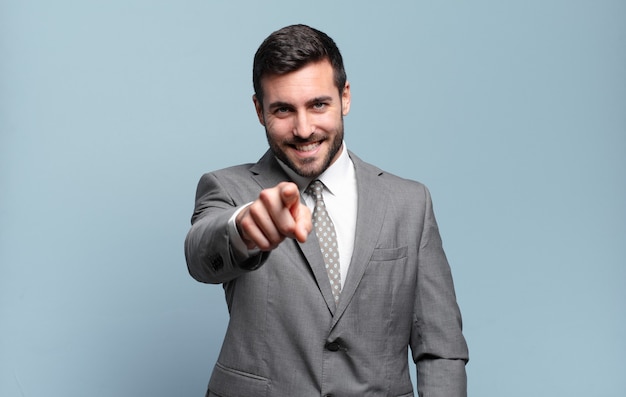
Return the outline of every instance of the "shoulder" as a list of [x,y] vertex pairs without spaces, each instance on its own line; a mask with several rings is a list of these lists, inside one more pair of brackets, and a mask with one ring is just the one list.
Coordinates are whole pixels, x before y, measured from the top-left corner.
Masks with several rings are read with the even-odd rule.
[[422,183],[415,180],[405,178],[384,170],[374,165],[364,161],[350,151],[350,155],[356,170],[359,179],[363,179],[369,184],[381,184],[390,191],[398,192],[398,190],[402,191],[425,194],[428,194],[428,188]]
[[215,194],[228,196],[235,205],[241,205],[250,202],[257,198],[260,191],[264,188],[274,186],[279,182],[287,179],[287,177],[281,169],[274,157],[266,153],[258,162],[252,163],[235,165],[205,173],[199,180],[197,194],[198,197],[208,194]]
[[274,166],[272,165],[275,160],[267,151],[256,163],[249,163],[234,165],[208,172],[201,176],[201,182],[204,180],[215,180],[229,185],[233,184],[236,185],[241,183],[250,182],[251,177],[261,172],[273,172]]
[[228,189],[232,186],[236,186],[244,181],[250,180],[250,169],[254,164],[242,164],[240,165],[232,166],[204,173],[199,180],[198,187],[201,190],[216,187],[216,186]]
[[356,156],[352,157],[357,177],[357,183],[360,198],[364,197],[364,202],[374,206],[384,206],[390,214],[395,214],[395,219],[400,219],[405,222],[412,217],[418,217],[417,222],[424,222],[424,219],[432,214],[432,199],[428,188],[421,182],[405,178],[383,170],[376,166],[365,162]]
[[231,178],[236,178],[240,176],[249,176],[251,172],[250,170],[254,166],[253,162],[248,164],[242,164],[230,166],[223,168],[206,172],[202,177]]

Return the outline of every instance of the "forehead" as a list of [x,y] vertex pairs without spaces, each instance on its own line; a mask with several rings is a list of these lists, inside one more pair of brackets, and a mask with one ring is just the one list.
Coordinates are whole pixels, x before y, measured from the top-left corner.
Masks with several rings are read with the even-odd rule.
[[310,63],[295,71],[280,75],[271,75],[263,77],[261,81],[263,89],[265,102],[281,101],[286,102],[296,102],[319,96],[338,96],[338,91],[334,79],[334,71],[327,59],[319,62]]

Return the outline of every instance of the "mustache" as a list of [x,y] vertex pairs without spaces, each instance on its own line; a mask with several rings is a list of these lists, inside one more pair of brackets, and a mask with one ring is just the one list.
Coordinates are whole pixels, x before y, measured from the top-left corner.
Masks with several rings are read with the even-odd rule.
[[283,144],[290,145],[300,145],[312,143],[316,142],[320,142],[327,139],[327,137],[323,134],[321,134],[316,132],[307,137],[308,138],[303,138],[296,136],[292,138],[283,140]]

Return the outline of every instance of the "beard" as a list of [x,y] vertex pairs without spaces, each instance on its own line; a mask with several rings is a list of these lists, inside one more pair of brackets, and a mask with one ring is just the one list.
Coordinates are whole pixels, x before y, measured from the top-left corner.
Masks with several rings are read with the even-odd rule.
[[344,134],[343,117],[330,144],[327,152],[322,159],[320,165],[316,167],[316,163],[318,159],[314,158],[309,159],[305,159],[297,163],[288,157],[286,153],[281,146],[302,145],[309,143],[328,140],[328,138],[324,139],[322,134],[315,133],[306,139],[295,137],[289,140],[285,140],[279,143],[272,139],[266,127],[266,135],[270,148],[274,155],[300,176],[308,178],[313,178],[318,176],[326,170],[331,164],[337,155],[342,146]]

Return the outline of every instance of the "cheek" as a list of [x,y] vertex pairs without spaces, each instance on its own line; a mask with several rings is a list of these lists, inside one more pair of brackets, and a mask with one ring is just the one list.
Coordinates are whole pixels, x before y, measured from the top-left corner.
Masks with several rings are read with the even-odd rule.
[[341,123],[341,117],[338,115],[333,113],[332,115],[330,114],[324,115],[320,117],[316,120],[316,126],[321,129],[328,132],[333,132],[338,129]]
[[283,120],[274,118],[270,118],[266,120],[265,128],[267,132],[272,138],[277,139],[281,139],[291,134],[292,128],[290,128],[288,124]]

